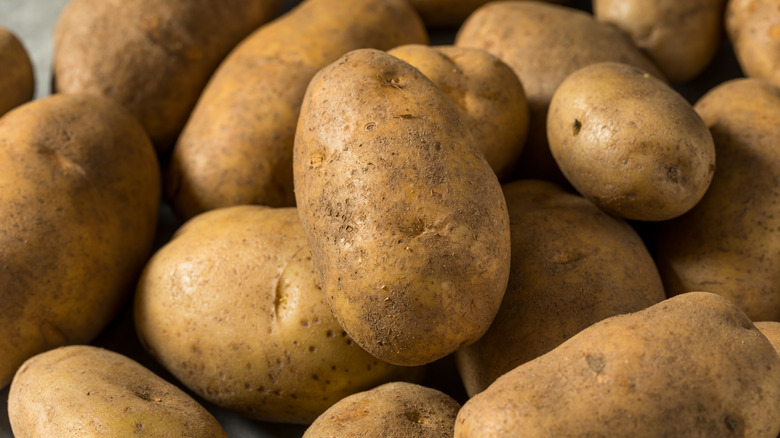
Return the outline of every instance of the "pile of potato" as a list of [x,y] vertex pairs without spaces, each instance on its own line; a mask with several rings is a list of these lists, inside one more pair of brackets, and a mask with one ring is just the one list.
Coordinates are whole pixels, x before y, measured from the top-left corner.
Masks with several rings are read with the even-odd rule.
[[[7,412],[15,436],[228,436],[206,406],[218,406],[254,420],[299,425],[304,437],[607,437],[777,437],[780,433],[780,57],[780,4],[779,0],[592,1],[305,0],[281,16],[282,1],[141,0],[121,2],[71,0],[56,25],[53,75],[56,94],[32,101],[32,66],[18,38],[0,28],[0,387],[10,386]],[[137,339],[173,384],[131,358],[91,344],[130,302]],[[714,84],[694,99],[679,94],[731,49],[746,77]],[[160,231],[169,206],[180,221],[172,236]],[[451,45],[429,45],[440,29],[450,29]],[[437,375],[450,365],[458,380],[441,385]]]

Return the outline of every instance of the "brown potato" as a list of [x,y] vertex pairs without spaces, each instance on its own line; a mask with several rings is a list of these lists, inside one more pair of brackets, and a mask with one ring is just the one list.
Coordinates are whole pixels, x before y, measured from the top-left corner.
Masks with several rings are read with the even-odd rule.
[[0,73],[0,117],[12,109],[32,99],[34,94],[35,82],[33,68],[27,52],[19,39],[9,30],[0,25],[0,64],[1,68]]
[[780,87],[780,9],[776,0],[730,0],[727,4],[725,19],[725,26],[739,64],[746,76],[771,82],[775,87]]

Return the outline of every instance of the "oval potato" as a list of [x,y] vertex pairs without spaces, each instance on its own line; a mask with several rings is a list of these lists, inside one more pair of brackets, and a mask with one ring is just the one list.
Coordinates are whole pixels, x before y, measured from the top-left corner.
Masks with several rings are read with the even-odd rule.
[[740,66],[747,77],[768,81],[776,87],[780,87],[780,9],[776,0],[729,0],[727,4],[725,18],[725,27]]
[[35,81],[33,69],[28,53],[18,38],[9,30],[0,25],[0,65],[2,69],[0,73],[0,117],[12,109],[32,99],[35,87]]

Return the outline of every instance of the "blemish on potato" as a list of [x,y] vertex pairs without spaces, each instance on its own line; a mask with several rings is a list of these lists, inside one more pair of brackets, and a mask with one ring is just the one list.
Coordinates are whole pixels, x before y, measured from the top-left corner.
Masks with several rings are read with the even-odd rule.
[[575,118],[573,125],[573,135],[575,136],[579,134],[582,126],[580,121],[576,119]]
[[592,355],[588,354],[586,357],[586,361],[590,369],[591,369],[598,374],[605,368],[605,358],[601,355]]

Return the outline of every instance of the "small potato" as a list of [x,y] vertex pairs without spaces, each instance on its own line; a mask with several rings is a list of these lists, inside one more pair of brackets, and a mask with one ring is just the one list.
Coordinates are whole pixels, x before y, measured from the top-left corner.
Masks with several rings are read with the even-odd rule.
[[340,401],[321,415],[304,433],[303,438],[354,438],[365,437],[444,438],[453,436],[454,422],[460,405],[446,394],[437,390],[409,383],[396,382],[383,385],[367,391],[352,395]]
[[16,374],[10,389],[8,404],[9,419],[15,438],[58,437],[62,438],[147,436],[154,437],[199,437],[208,438],[227,437],[221,426],[210,413],[187,394],[129,358],[117,353],[91,346],[76,345],[54,349],[37,355],[25,362]]
[[556,91],[550,105],[547,128],[550,150],[567,180],[583,195],[608,212],[627,219],[657,221],[674,218],[691,209],[702,197],[709,186],[715,170],[715,151],[711,134],[702,120],[689,103],[669,86],[636,67],[615,63],[599,63],[581,69],[569,76]]
[[12,109],[32,99],[35,86],[33,67],[26,50],[17,37],[7,29],[0,26],[0,72],[0,116]]
[[746,76],[767,81],[780,88],[780,5],[777,0],[730,0],[727,4],[725,19],[725,26],[739,64]]

